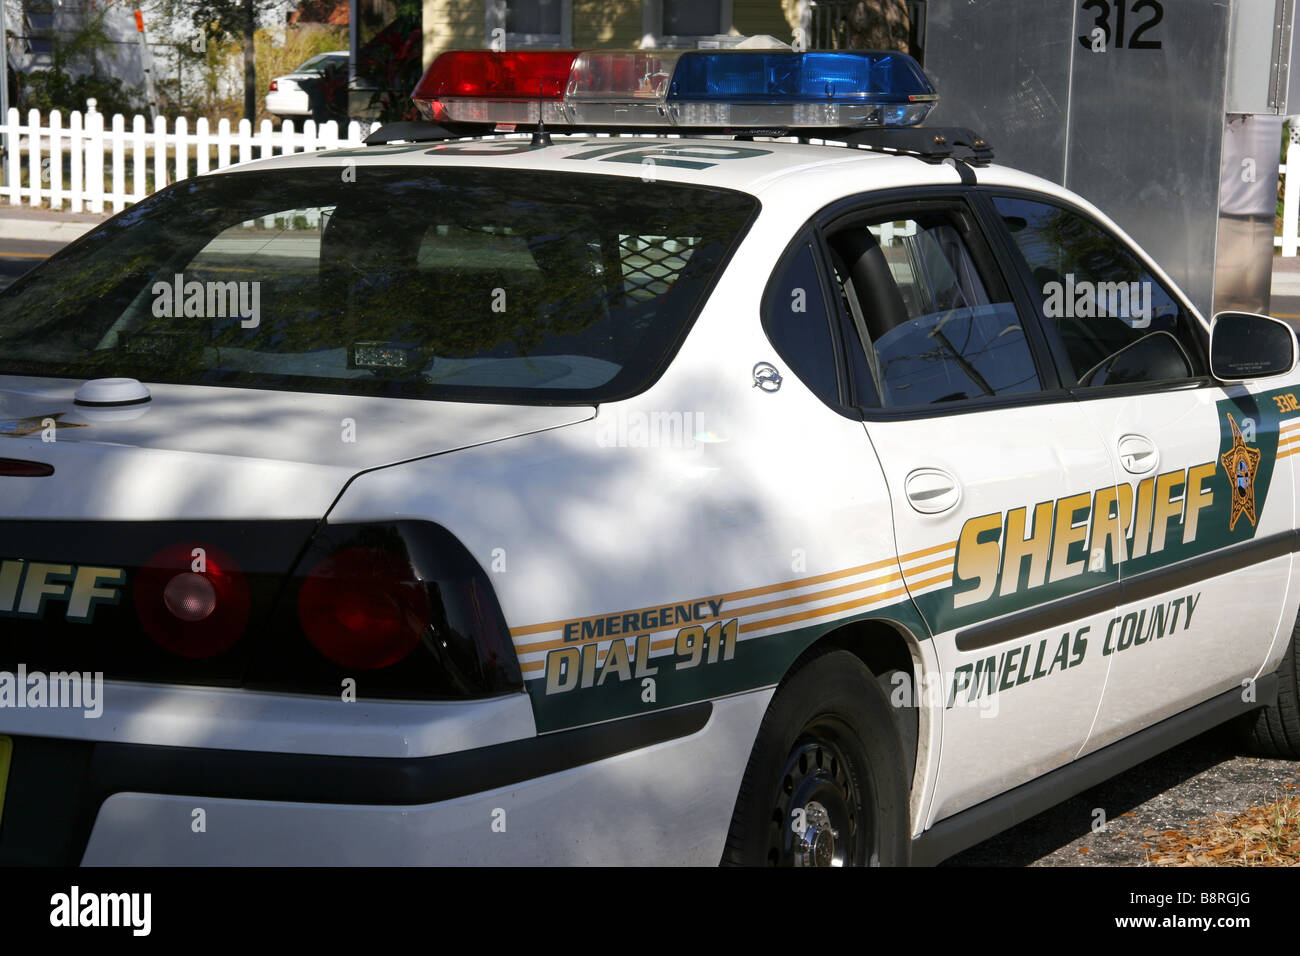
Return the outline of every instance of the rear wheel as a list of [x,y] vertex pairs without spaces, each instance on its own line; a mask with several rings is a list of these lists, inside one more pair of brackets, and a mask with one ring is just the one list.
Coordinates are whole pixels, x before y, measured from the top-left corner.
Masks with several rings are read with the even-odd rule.
[[904,754],[887,697],[872,674],[856,656],[845,650],[832,650],[812,656],[782,683],[769,706],[750,757],[722,860],[731,865],[812,866],[896,865],[906,863],[909,840]]
[[1243,725],[1248,746],[1255,752],[1290,759],[1300,759],[1300,671],[1297,664],[1298,650],[1300,646],[1300,619],[1298,619],[1292,633],[1288,649],[1277,672],[1278,682],[1277,702],[1246,716]]

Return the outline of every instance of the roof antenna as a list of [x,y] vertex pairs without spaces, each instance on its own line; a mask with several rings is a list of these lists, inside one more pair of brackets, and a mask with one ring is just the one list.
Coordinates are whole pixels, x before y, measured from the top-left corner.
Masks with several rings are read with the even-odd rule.
[[539,81],[539,101],[538,105],[539,113],[538,124],[532,134],[530,145],[534,148],[547,147],[552,145],[551,136],[544,123],[544,109],[545,105],[543,81]]

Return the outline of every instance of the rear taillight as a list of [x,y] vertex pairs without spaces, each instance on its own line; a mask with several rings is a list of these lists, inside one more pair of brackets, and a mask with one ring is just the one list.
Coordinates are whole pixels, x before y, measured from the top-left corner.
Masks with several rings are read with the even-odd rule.
[[173,545],[156,552],[140,566],[132,591],[137,614],[144,631],[164,649],[185,658],[197,660],[214,657],[232,648],[247,631],[251,603],[248,582],[233,558],[209,542],[195,541]]
[[298,616],[307,639],[324,656],[342,667],[372,670],[396,664],[413,651],[431,626],[430,597],[408,563],[390,553],[372,548],[350,548],[328,558],[315,567],[304,581],[298,596]]
[[513,645],[488,574],[457,538],[437,524],[419,521],[321,523],[312,536],[283,591],[267,628],[267,637],[254,651],[244,685],[252,688],[336,696],[350,686],[358,696],[415,699],[463,699],[523,690],[523,681]]
[[271,80],[269,87],[269,92],[276,92],[278,89],[278,82],[275,80]]
[[101,670],[108,679],[256,689],[335,698],[352,690],[360,698],[427,700],[485,697],[524,690],[520,667],[489,575],[457,538],[437,524],[419,521],[345,523],[283,521],[104,522],[0,521],[0,552],[6,572],[42,564],[46,595],[39,617],[10,615],[0,630],[0,673],[24,663],[30,671]]

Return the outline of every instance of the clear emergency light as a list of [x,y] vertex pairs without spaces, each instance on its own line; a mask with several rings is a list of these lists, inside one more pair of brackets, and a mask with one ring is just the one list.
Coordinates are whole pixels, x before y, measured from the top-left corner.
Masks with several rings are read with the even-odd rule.
[[922,123],[939,98],[918,64],[906,54],[886,51],[794,52],[766,50],[699,51],[448,51],[435,59],[412,95],[423,117],[434,122],[488,124],[505,129],[540,121],[559,128],[566,126],[654,127],[704,129],[839,129],[916,126]]
[[598,51],[584,52],[575,59],[567,86],[564,100],[569,120],[576,125],[598,125],[669,126],[671,122],[664,103],[681,51],[653,50],[634,53]]

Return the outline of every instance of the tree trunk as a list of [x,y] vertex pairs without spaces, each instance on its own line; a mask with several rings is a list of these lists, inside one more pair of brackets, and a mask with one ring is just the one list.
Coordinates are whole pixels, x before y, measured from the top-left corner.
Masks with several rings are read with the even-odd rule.
[[244,68],[244,115],[252,125],[255,121],[257,102],[257,88],[254,35],[256,20],[255,0],[243,0],[244,14],[243,50]]

